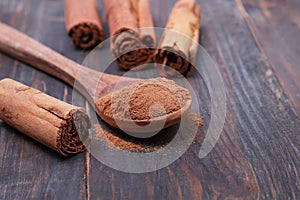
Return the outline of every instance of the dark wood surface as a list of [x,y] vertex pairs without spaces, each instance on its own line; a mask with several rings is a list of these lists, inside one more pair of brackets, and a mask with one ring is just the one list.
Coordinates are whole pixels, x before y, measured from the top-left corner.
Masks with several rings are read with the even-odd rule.
[[300,61],[300,38],[299,34],[300,30],[300,5],[299,1],[292,0],[284,1],[270,1],[248,0],[242,0],[246,12],[251,20],[253,26],[253,30],[256,35],[263,50],[273,68],[276,72],[279,79],[280,83],[293,106],[298,117],[300,116],[300,84],[299,80],[300,74],[300,69],[299,65]]
[[[299,1],[272,1],[240,0],[232,1],[216,0],[210,1],[200,0],[203,17],[200,42],[218,64],[225,83],[227,98],[227,116],[222,134],[213,150],[203,160],[197,157],[201,142],[195,142],[182,157],[167,167],[151,173],[133,174],[116,171],[99,162],[86,152],[70,158],[63,158],[34,141],[24,136],[4,123],[0,121],[0,199],[176,199],[300,199],[300,153],[300,123],[297,117],[300,112],[299,99],[299,48],[300,34]],[[36,0],[1,0],[0,5],[0,20],[27,34],[64,55],[80,63],[88,52],[75,50],[65,32],[63,14],[63,1],[53,0],[44,1]],[[0,53],[0,78],[9,77],[41,90],[57,98],[71,102],[72,89],[60,81]],[[171,0],[151,0],[152,9],[156,26],[163,27],[175,1]],[[209,95],[200,76],[189,77],[190,83],[199,89],[200,105],[206,124],[209,118]],[[107,35],[108,31],[103,10],[101,14]],[[119,73],[119,69],[109,69],[113,73]]]

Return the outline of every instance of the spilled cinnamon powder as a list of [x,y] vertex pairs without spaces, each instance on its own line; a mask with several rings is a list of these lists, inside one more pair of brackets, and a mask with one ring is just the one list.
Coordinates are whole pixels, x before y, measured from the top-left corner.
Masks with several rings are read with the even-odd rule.
[[[136,152],[149,152],[156,151],[170,143],[177,133],[178,129],[178,125],[175,125],[166,129],[164,129],[156,135],[150,138],[144,138],[146,139],[132,137],[126,134],[121,131],[115,130],[109,130],[103,127],[99,124],[96,124],[94,128],[95,130],[95,134],[94,139],[100,141],[109,148],[113,150],[126,150]],[[187,116],[190,123],[196,124],[198,127],[203,126],[203,121],[201,117],[197,116],[197,113],[190,112]],[[202,143],[205,134],[201,130],[196,136],[193,143]],[[188,127],[186,131],[185,130],[186,137],[189,137],[190,131]]]
[[192,112],[189,114],[192,120],[195,124],[199,126],[203,126],[203,122],[204,124],[202,117],[199,117],[196,113]]
[[178,127],[176,125],[167,129],[162,131],[156,135],[150,138],[144,138],[146,139],[132,137],[122,132],[108,130],[103,128],[100,124],[96,124],[94,128],[95,130],[95,134],[94,139],[102,142],[108,147],[113,150],[126,150],[136,152],[149,152],[156,151],[161,148],[168,144],[173,138],[176,134],[177,130]]

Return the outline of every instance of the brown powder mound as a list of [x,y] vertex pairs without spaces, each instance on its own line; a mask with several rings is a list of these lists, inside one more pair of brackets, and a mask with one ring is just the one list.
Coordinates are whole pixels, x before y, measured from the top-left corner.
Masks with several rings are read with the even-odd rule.
[[123,88],[105,96],[99,99],[96,103],[96,107],[98,111],[103,112],[106,116],[111,118],[141,120],[148,119],[151,117],[158,117],[177,111],[186,104],[187,101],[191,99],[190,94],[188,90],[176,84],[174,81],[163,78],[153,78],[151,79],[143,80],[129,85]]
[[129,106],[129,110],[131,119],[135,120],[139,120],[150,119],[149,112],[150,114],[150,108],[152,108],[152,117],[157,117],[177,111],[181,108],[180,104],[173,93],[166,87],[158,84],[148,84],[139,87],[131,96]]

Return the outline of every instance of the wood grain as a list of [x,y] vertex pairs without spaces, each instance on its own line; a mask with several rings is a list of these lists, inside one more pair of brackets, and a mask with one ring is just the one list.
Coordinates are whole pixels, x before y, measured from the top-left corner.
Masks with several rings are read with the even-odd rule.
[[[84,153],[66,160],[50,150],[18,132],[2,122],[0,122],[0,151],[1,157],[0,166],[0,199],[85,199],[86,195],[85,186],[85,158]],[[61,2],[55,1],[37,1],[25,0],[23,1],[1,1],[0,6],[0,14],[1,22],[7,23],[33,37],[60,52],[64,52],[67,56],[71,56],[78,61],[82,60],[84,53],[73,50],[65,33],[63,20],[55,20],[63,15],[63,10]],[[30,67],[20,63],[6,56],[1,54],[0,74],[0,78],[9,77],[41,90],[52,96],[66,101],[71,103],[70,98],[71,90],[62,83],[53,78]],[[52,9],[45,9],[50,6]],[[56,12],[58,8],[61,12]],[[52,31],[53,29],[58,31]]]
[[[273,198],[283,199],[288,198],[296,199],[299,195],[299,186],[292,183],[299,182],[298,174],[299,156],[299,138],[297,134],[300,130],[299,123],[271,67],[262,54],[257,43],[236,2],[221,1],[199,1],[201,5],[203,14],[202,36],[201,42],[219,65],[226,83],[228,102],[228,113],[224,130],[214,150],[205,158],[200,160],[196,157],[199,149],[199,143],[192,146],[184,156],[168,167],[155,172],[144,174],[131,174],[121,173],[104,166],[91,157],[90,178],[90,199],[112,197],[119,199],[139,199],[148,196],[160,199],[170,199],[174,198],[183,199],[197,198],[210,199],[231,199],[235,198],[248,199],[260,198],[264,199]],[[161,15],[154,15],[156,25],[164,26],[162,19],[166,22],[168,13],[164,6],[160,6],[159,2],[154,1],[153,6],[155,12]],[[204,115],[205,117],[209,97],[206,91],[199,91],[202,96]],[[189,79],[193,86],[204,85],[200,77],[196,75]],[[165,5],[173,5],[175,1],[165,1]],[[106,180],[110,180],[110,184],[105,185]],[[105,171],[101,175],[98,171]]]
[[300,84],[299,80],[300,74],[300,70],[299,66],[300,60],[300,5],[299,1],[287,0],[289,1],[270,1],[262,0],[264,1],[252,0],[242,0],[241,3],[245,10],[245,14],[249,16],[250,21],[254,26],[254,31],[262,46],[265,53],[278,76],[281,84],[295,109],[298,119],[300,116]]
[[[227,114],[225,126],[216,146],[208,156],[200,160],[197,155],[202,141],[196,141],[181,158],[166,168],[154,172],[142,174],[132,174],[116,171],[106,166],[88,154],[83,154],[64,160],[19,133],[4,123],[0,123],[0,196],[6,199],[25,198],[90,199],[248,199],[300,199],[300,191],[299,169],[300,163],[300,123],[293,110],[286,87],[282,87],[282,81],[291,77],[286,73],[277,77],[278,71],[266,50],[266,57],[262,51],[265,47],[261,37],[252,31],[238,1],[215,0],[211,1],[199,0],[202,9],[203,21],[201,25],[201,37],[200,42],[218,64],[224,80],[227,94]],[[5,0],[0,2],[0,19],[26,33],[77,62],[81,62],[86,53],[74,49],[65,32],[63,18],[63,2],[58,0],[19,0],[13,1]],[[0,78],[10,77],[44,91],[53,96],[71,102],[72,91],[60,81],[0,54]],[[192,86],[196,89],[205,123],[198,137],[206,131],[210,116],[210,97],[202,78],[197,73],[188,78]],[[164,27],[175,0],[152,0],[151,5],[156,27]],[[255,1],[245,0],[244,4],[247,12],[256,10]],[[108,30],[105,13],[101,12],[105,30]],[[109,72],[117,74],[122,72],[113,65]],[[277,27],[277,22],[270,27],[271,31]],[[294,1],[293,7],[299,6],[298,2]],[[291,46],[296,49],[296,44],[286,43]],[[283,15],[288,11],[279,10]],[[300,80],[293,79],[298,85]],[[255,17],[257,21],[264,18]]]

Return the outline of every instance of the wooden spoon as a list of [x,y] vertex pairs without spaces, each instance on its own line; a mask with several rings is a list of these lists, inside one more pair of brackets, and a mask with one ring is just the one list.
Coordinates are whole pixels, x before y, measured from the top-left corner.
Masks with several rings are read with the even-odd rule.
[[[13,28],[0,22],[0,51],[6,54],[32,66],[53,76],[67,83],[71,86],[76,88],[92,105],[96,105],[95,102],[101,97],[113,91],[114,87],[120,80],[125,83],[136,82],[139,79],[128,78],[112,75],[100,72],[84,67],[54,51],[44,45]],[[188,101],[186,105],[182,109],[167,115],[166,117],[158,117],[138,124],[161,123],[161,121],[166,119],[164,126],[164,128],[168,127],[177,123],[180,121],[182,114],[185,114],[190,107],[192,101]],[[105,121],[109,124],[117,128],[118,128],[113,118],[108,118],[102,111],[104,110],[96,109],[97,114]],[[138,132],[133,127],[129,126],[127,128],[121,127],[127,131]],[[152,130],[147,130],[147,132],[156,131],[155,128]]]

